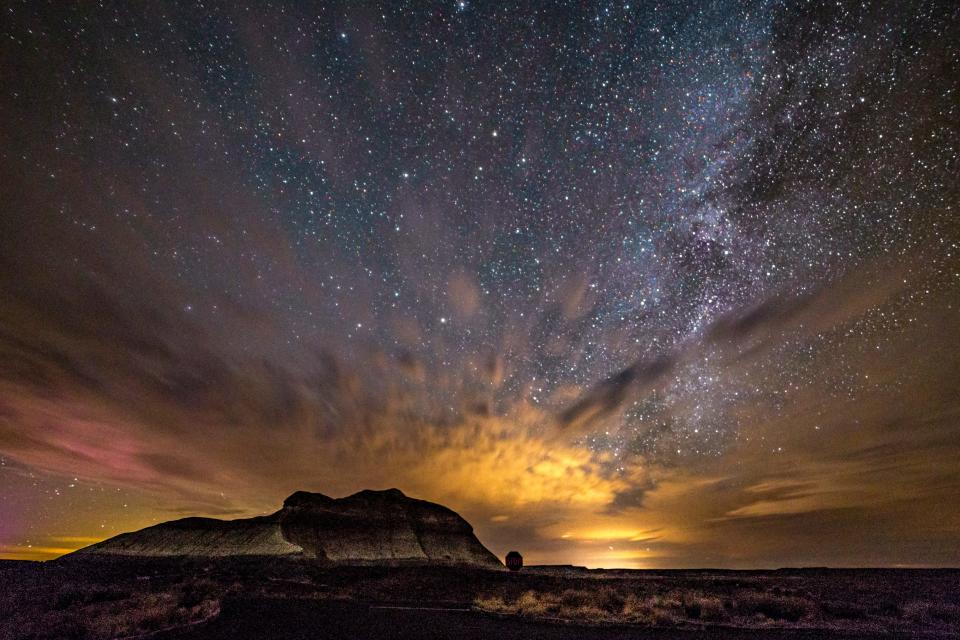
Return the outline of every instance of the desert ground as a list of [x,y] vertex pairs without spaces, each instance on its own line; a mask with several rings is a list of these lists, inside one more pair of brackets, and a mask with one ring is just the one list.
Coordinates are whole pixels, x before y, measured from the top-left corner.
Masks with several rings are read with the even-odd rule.
[[899,569],[851,570],[812,569],[765,571],[681,570],[671,571],[584,570],[571,567],[528,567],[517,573],[464,567],[430,566],[331,566],[280,557],[218,560],[148,559],[68,559],[43,563],[0,561],[0,638],[357,638],[875,638],[948,638],[960,636],[960,570],[921,570]]

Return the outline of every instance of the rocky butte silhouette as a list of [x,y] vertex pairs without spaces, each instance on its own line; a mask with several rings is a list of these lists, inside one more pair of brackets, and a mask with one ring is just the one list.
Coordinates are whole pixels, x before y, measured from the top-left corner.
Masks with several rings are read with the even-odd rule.
[[270,515],[236,520],[190,517],[163,523],[133,532],[122,534],[74,552],[71,556],[196,557],[254,556],[299,556],[321,562],[352,564],[383,564],[406,563],[463,564],[502,569],[502,563],[474,535],[472,526],[456,512],[435,503],[409,498],[396,488],[381,491],[364,490],[344,498],[334,499],[322,494],[299,491],[288,497],[280,510]]

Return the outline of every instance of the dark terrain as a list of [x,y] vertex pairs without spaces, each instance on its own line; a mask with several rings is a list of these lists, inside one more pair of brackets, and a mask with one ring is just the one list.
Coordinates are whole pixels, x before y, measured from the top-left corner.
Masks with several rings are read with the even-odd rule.
[[461,566],[429,566],[398,563],[392,566],[333,566],[283,557],[188,560],[169,558],[96,558],[75,556],[44,563],[0,561],[0,638],[99,638],[122,637],[179,638],[722,638],[947,638],[960,636],[960,570],[839,570],[819,569],[764,571],[589,571],[572,568],[527,568],[518,573]]

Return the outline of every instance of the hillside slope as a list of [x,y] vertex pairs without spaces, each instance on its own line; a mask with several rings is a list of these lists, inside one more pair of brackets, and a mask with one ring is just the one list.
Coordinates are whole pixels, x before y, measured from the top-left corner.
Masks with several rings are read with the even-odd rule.
[[77,551],[74,555],[165,557],[176,556],[209,557],[238,556],[297,556],[335,563],[374,563],[413,562],[474,565],[495,568],[503,567],[500,561],[478,541],[470,524],[455,512],[438,504],[409,498],[396,488],[383,491],[365,490],[338,500],[318,493],[298,491],[285,500],[281,509],[270,515],[229,521],[207,518],[187,518],[159,524],[139,531],[123,534]]

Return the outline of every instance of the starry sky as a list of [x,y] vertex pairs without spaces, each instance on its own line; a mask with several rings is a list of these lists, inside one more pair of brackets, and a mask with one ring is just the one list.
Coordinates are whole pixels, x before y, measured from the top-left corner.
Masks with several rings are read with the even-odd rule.
[[597,567],[960,566],[960,94],[960,9],[952,2],[491,2],[9,2],[0,30],[0,558],[47,559],[126,530],[186,515],[242,517],[274,511],[297,488],[341,496],[365,488],[395,488],[457,509],[496,554],[518,548],[530,563],[567,563]]

